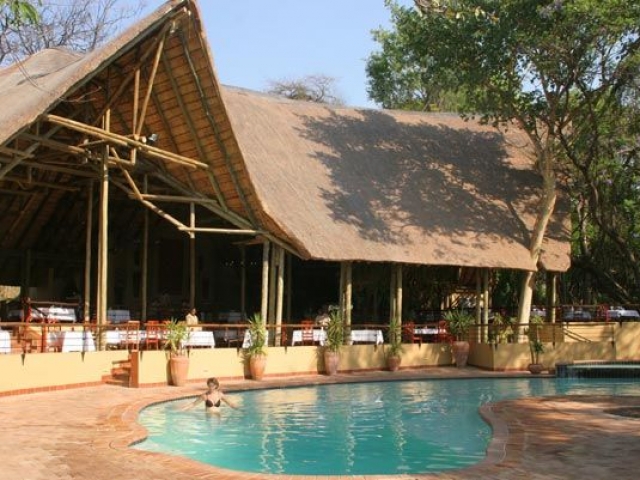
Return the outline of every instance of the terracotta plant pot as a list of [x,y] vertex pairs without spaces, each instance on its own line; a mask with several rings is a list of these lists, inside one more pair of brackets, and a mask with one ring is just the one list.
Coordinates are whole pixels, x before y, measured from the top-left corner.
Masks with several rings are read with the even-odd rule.
[[462,368],[466,366],[468,359],[470,347],[469,342],[463,341],[453,341],[452,346],[453,354],[455,363],[458,368]]
[[328,350],[324,350],[324,365],[326,374],[330,376],[332,375],[336,375],[338,370],[339,358],[339,354],[340,353]]
[[528,365],[528,369],[530,373],[535,375],[540,374],[544,371],[544,366],[541,364],[537,363],[533,363]]
[[185,356],[181,355],[172,355],[170,358],[169,363],[171,382],[172,385],[177,386],[182,386],[186,385],[188,377],[189,362],[189,358]]
[[252,355],[249,360],[249,365],[251,377],[253,379],[259,381],[263,379],[266,366],[266,355],[261,355]]
[[388,370],[394,372],[398,370],[401,364],[401,362],[402,358],[400,356],[396,355],[391,355],[387,357],[387,364]]

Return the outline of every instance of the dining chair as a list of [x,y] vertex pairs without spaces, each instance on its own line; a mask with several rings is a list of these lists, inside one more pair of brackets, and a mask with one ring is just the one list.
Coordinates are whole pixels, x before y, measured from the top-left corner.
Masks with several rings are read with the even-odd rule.
[[159,351],[161,342],[161,323],[157,320],[148,320],[145,325],[146,334],[145,345],[146,350],[153,348]]
[[130,321],[132,320],[126,322],[125,327],[125,335],[124,344],[126,349],[134,351],[139,350],[140,346],[140,321]]
[[422,337],[415,334],[415,323],[412,321],[402,324],[402,334],[403,342],[412,344],[417,342],[421,347],[422,341]]
[[301,320],[302,335],[302,339],[301,344],[304,345],[314,345],[315,341],[314,340],[314,334],[313,330],[314,326],[314,320]]

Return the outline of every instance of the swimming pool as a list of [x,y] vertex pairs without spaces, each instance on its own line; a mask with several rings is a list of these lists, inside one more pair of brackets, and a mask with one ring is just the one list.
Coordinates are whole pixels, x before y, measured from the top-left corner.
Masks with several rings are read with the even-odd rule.
[[188,400],[158,404],[141,411],[140,421],[149,431],[149,438],[134,447],[179,455],[227,469],[249,472],[310,475],[351,475],[428,473],[467,467],[482,460],[491,438],[491,429],[478,415],[478,407],[488,402],[527,396],[543,396],[561,394],[589,394],[640,395],[640,382],[631,379],[597,380],[536,378],[423,380],[328,385],[263,390],[228,394],[241,402],[241,410],[225,409],[222,417],[207,415],[202,410],[178,411]]

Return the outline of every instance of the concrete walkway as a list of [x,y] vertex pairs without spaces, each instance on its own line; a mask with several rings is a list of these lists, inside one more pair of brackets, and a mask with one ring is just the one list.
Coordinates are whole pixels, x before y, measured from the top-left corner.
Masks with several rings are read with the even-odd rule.
[[[274,478],[318,479],[322,477],[297,477],[229,472],[186,459],[126,448],[130,443],[145,437],[145,430],[136,424],[137,412],[149,403],[202,393],[203,384],[191,384],[185,387],[130,389],[114,386],[104,386],[38,393],[0,398],[0,480],[114,480],[251,479]],[[473,468],[436,475],[374,476],[347,478],[386,479],[394,478],[415,479],[617,479],[640,479],[640,419],[608,413],[611,408],[640,406],[640,397],[590,397],[529,398],[502,402],[483,408],[482,413],[493,426],[494,437],[486,460]],[[284,385],[411,378],[490,376],[497,375],[472,369],[441,368],[408,372],[380,372],[352,375],[298,377],[291,379],[269,379],[262,382],[244,381],[222,382],[227,391]]]

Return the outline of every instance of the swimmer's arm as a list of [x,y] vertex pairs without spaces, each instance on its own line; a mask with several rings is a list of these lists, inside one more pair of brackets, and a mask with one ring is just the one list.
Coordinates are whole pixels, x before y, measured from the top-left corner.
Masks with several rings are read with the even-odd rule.
[[185,411],[193,408],[204,400],[204,395],[200,395],[192,402],[186,405],[179,410]]
[[221,398],[221,400],[225,402],[226,404],[232,408],[237,409],[239,408],[239,405],[230,399],[225,395],[224,394]]

